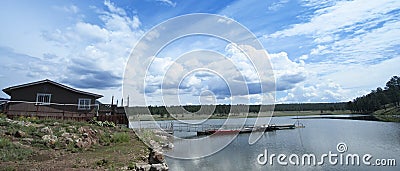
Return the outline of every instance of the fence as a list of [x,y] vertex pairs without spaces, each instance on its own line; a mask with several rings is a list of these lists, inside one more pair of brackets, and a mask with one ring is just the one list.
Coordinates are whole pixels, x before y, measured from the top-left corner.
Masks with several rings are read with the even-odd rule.
[[55,103],[43,104],[39,104],[35,102],[17,101],[7,101],[3,106],[3,112],[10,118],[16,118],[21,116],[26,117],[36,117],[40,119],[57,119],[68,120],[87,121],[93,118],[93,117],[97,117],[97,120],[104,121],[109,121],[113,122],[117,124],[121,124],[128,125],[128,120],[126,117],[124,109],[115,105],[99,104],[94,104],[90,105],[88,109],[84,110],[78,109],[78,104],[61,104]]
[[77,104],[63,104],[53,103],[43,104],[39,104],[35,102],[17,101],[8,101],[4,107],[4,111],[6,115],[10,118],[21,117],[19,116],[28,117],[36,117],[40,119],[44,118],[47,119],[51,118],[54,119],[68,119],[81,121],[85,121],[90,119],[97,115],[98,109],[99,108],[97,104],[91,105],[89,109],[85,110],[79,110]]

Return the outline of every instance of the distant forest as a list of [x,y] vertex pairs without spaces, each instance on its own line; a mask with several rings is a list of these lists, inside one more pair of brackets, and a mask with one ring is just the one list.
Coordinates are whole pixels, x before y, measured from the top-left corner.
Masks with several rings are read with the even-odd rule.
[[377,110],[384,109],[388,107],[400,105],[400,78],[397,76],[393,76],[386,84],[384,88],[379,87],[375,90],[373,90],[368,94],[361,97],[358,97],[352,101],[347,102],[327,103],[302,103],[280,104],[276,104],[275,106],[269,105],[246,105],[242,104],[234,105],[195,105],[189,105],[181,107],[182,106],[172,106],[168,107],[162,106],[147,106],[152,115],[160,115],[162,116],[172,114],[185,114],[191,113],[204,114],[225,115],[239,113],[259,113],[261,107],[261,112],[266,111],[270,111],[273,106],[275,111],[326,111],[345,110],[349,110],[355,113],[371,113]]
[[[227,115],[230,113],[234,114],[245,113],[256,113],[266,111],[272,110],[273,105],[247,105],[240,104],[236,105],[189,105],[181,107],[182,106],[173,106],[169,107],[161,106],[149,106],[148,108],[152,115],[160,115],[162,116],[172,114],[185,114],[191,113],[204,114],[208,114],[212,113],[215,115]],[[307,103],[285,104],[276,104],[274,108],[275,111],[326,111],[343,110],[347,110],[347,102],[341,102],[339,103]]]
[[[152,115],[162,115],[170,113],[176,114],[179,113],[190,113],[207,114],[211,113],[219,115],[227,115],[230,113],[256,113],[260,112],[261,105],[244,105],[238,104],[240,105],[202,105],[204,106],[196,105],[191,105],[183,106],[184,110],[179,106],[166,107],[164,106],[150,106],[148,107]],[[326,111],[343,110],[347,110],[347,102],[341,102],[339,103],[307,103],[285,104],[276,104],[274,110],[277,111]],[[269,105],[263,105],[262,111],[269,111],[273,106]]]
[[400,101],[400,79],[398,76],[394,76],[385,84],[387,85],[383,88],[379,87],[374,90],[373,90],[368,94],[348,102],[347,106],[352,112],[359,113],[371,113],[378,110],[382,109],[386,109],[385,110],[389,107],[399,107]]

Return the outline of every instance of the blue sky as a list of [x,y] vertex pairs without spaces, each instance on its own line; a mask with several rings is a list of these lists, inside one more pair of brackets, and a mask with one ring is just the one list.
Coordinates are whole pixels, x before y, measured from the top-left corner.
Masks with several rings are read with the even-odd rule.
[[[184,0],[180,1],[168,0],[74,1],[39,0],[34,2],[23,0],[13,1],[1,1],[0,12],[1,29],[0,34],[0,88],[48,78],[76,88],[105,95],[100,101],[108,103],[113,95],[120,99],[122,95],[122,79],[131,50],[143,34],[161,22],[180,15],[195,13],[210,13],[232,18],[253,32],[269,54],[269,59],[275,74],[276,84],[276,101],[281,103],[300,102],[324,102],[347,101],[364,94],[379,86],[383,86],[392,75],[400,75],[400,48],[400,0],[374,0],[368,1],[360,0],[348,1],[310,0],[287,0],[265,1],[261,0],[211,1]],[[209,87],[209,93],[216,95],[218,103],[229,103],[231,94],[227,92],[226,84],[220,79],[204,81],[207,71],[187,76],[181,87],[190,87],[180,101],[184,104],[192,104],[197,102],[200,94]],[[171,65],[176,56],[190,49],[183,40],[162,52],[153,67],[156,73]],[[223,42],[202,37],[195,37],[201,43],[197,44],[193,43],[192,47],[210,48],[224,54],[230,48]],[[256,99],[264,95],[251,90],[251,98]],[[157,93],[157,85],[146,90]],[[155,99],[160,99],[159,94],[148,94]],[[5,93],[0,93],[0,97],[8,97]],[[237,95],[241,98],[249,98],[249,96]],[[155,100],[151,102],[156,104],[160,102]],[[246,68],[240,70],[245,72]]]

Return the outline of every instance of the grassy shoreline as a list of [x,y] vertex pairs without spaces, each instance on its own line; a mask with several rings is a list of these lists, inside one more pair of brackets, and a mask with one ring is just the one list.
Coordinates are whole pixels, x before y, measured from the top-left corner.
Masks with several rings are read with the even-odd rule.
[[[169,117],[160,117],[160,115],[142,115],[138,118],[142,121],[149,121],[153,120],[160,121],[177,120],[175,119],[184,120],[195,120],[216,119],[225,119],[229,117],[227,116],[215,115],[211,116],[207,115],[189,114],[174,114],[173,116]],[[350,114],[352,113],[348,110],[337,110],[333,111],[325,111],[321,113],[321,111],[274,111],[272,115],[272,117],[294,116],[299,116],[320,115],[335,115]],[[230,118],[246,118],[267,117],[271,117],[271,113],[262,113],[258,114],[256,113],[252,113],[246,114],[243,113],[239,114],[231,115]],[[134,118],[130,118],[131,121]]]
[[[333,111],[325,111],[321,113],[321,111],[274,111],[272,116],[268,113],[260,113],[259,115],[255,113],[245,114],[239,114],[231,115],[230,118],[246,118],[269,117],[277,117],[294,116],[292,117],[299,116],[307,116],[318,115],[322,116],[337,115],[350,114],[348,115],[355,114],[348,110],[337,110]],[[157,121],[182,120],[196,120],[217,119],[227,119],[229,116],[223,116],[215,115],[211,116],[207,115],[199,115],[187,114],[183,115],[181,114],[177,114],[170,117],[160,117],[160,115],[143,115],[139,117],[141,121],[152,121],[153,119]],[[399,116],[400,111],[392,109],[388,109],[384,111],[386,112],[379,111],[369,114],[364,115],[369,115],[373,117],[378,121],[389,122],[400,122],[400,114]],[[130,120],[134,120],[131,117]]]

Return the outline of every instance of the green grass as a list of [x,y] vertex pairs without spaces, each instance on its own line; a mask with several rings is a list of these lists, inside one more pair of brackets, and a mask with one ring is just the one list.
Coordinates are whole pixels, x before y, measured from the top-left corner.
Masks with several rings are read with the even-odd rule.
[[120,143],[129,142],[130,140],[130,135],[124,132],[116,132],[118,133],[114,133],[112,137],[111,142],[116,143]]
[[386,109],[382,109],[374,112],[373,115],[374,116],[378,119],[382,121],[389,122],[400,122],[400,107],[389,107]]
[[33,152],[31,149],[23,148],[23,147],[12,143],[9,139],[5,138],[0,138],[0,161],[7,162],[7,161],[24,160],[31,156]]
[[[139,117],[141,121],[151,120],[153,119],[157,121],[168,120],[175,120],[176,118],[182,120],[190,120],[217,119],[225,119],[229,117],[226,115],[213,115],[210,117],[206,115],[199,115],[187,114],[182,117],[182,115],[181,114],[177,115],[173,114],[174,117],[165,117],[163,118],[159,116],[161,115],[143,115]],[[316,110],[312,111],[274,111],[272,117],[291,116],[298,116],[319,115],[334,115],[347,114],[351,114],[351,111],[347,110],[322,111],[324,112],[322,114],[320,110]],[[231,115],[230,118],[244,118],[269,117],[269,113],[260,113],[260,117],[258,113],[250,113],[246,115],[247,114],[240,113],[242,114]]]
[[[84,122],[68,121],[49,119],[40,120],[35,118],[31,118],[23,117],[15,119],[20,121],[31,122],[30,126],[23,125],[7,121],[5,115],[0,114],[0,170],[30,170],[30,165],[41,161],[36,160],[37,155],[44,155],[48,157],[44,160],[52,160],[52,164],[63,167],[74,168],[85,168],[118,170],[120,167],[129,165],[134,166],[134,163],[145,160],[148,153],[147,147],[135,134],[130,128],[114,127],[110,124],[106,122],[101,126]],[[64,143],[64,138],[61,136],[63,132],[74,133],[81,138],[82,136],[78,130],[81,126],[90,128],[95,131],[95,135],[99,143],[94,145],[87,149],[78,148],[75,143]],[[57,136],[59,140],[50,146],[46,141],[42,140],[42,136],[47,134],[39,131],[46,126],[52,129],[53,135]],[[80,158],[80,160],[72,163],[69,158],[64,160],[60,159],[56,160],[48,156],[59,156],[60,154],[75,158]],[[18,130],[24,132],[25,136],[21,138],[16,137],[15,134]],[[41,163],[45,166],[34,166],[42,169],[47,168],[48,163]],[[27,141],[22,139],[27,137]]]

